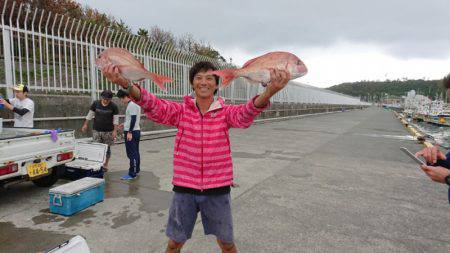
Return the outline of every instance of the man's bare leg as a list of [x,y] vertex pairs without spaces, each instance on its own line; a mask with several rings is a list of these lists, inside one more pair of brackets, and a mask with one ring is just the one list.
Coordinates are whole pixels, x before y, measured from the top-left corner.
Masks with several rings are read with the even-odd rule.
[[106,173],[107,170],[108,171],[109,162],[110,158],[109,157],[105,159],[105,164],[104,162],[103,167]]
[[234,243],[224,243],[217,239],[217,242],[222,251],[222,253],[237,253],[237,249]]
[[179,243],[171,239],[170,238],[167,246],[166,253],[180,253],[182,248],[184,244],[184,242]]

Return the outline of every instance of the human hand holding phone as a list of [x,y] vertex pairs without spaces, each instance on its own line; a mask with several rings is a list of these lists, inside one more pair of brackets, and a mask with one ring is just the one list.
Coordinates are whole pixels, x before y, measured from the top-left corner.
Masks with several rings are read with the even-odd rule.
[[439,145],[433,145],[435,146],[425,148],[415,154],[416,157],[423,157],[426,161],[426,162],[430,164],[434,164],[439,160],[446,160],[446,156],[439,150]]
[[427,164],[416,156],[417,155],[412,154],[407,148],[403,147],[399,148],[415,162],[419,165],[423,165],[426,166]]

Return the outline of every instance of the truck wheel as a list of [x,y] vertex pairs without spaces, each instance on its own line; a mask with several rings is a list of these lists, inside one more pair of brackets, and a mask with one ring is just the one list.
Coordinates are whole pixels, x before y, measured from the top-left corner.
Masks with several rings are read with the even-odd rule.
[[43,187],[49,187],[56,183],[59,177],[58,168],[59,167],[55,167],[51,170],[53,171],[48,175],[32,181],[36,186]]

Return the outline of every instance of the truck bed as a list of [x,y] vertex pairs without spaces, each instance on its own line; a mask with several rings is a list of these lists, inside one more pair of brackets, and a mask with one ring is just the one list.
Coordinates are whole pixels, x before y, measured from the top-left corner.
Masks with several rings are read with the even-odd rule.
[[45,132],[49,130],[39,129],[11,128],[4,128],[0,136],[0,167],[12,163],[16,163],[20,166],[17,172],[1,176],[0,175],[0,180],[12,177],[28,175],[27,168],[31,163],[44,162],[46,167],[50,168],[68,161],[57,161],[57,155],[62,153],[73,152],[75,148],[75,138],[73,130],[58,132],[58,138],[55,142],[51,138],[51,134]]
[[58,134],[58,140],[55,142],[51,140],[51,135],[44,132],[47,130],[33,129],[24,129],[4,128],[1,135],[4,139],[0,139],[0,164],[10,161],[19,160],[29,158],[38,158],[41,156],[67,151],[73,151],[75,147],[75,142],[74,131],[64,131]]
[[[3,128],[3,130],[0,134],[0,141],[15,139],[17,138],[30,137],[41,135],[46,135],[48,130],[40,129],[19,128]],[[64,130],[66,131],[61,131],[64,132],[71,132],[71,130]]]

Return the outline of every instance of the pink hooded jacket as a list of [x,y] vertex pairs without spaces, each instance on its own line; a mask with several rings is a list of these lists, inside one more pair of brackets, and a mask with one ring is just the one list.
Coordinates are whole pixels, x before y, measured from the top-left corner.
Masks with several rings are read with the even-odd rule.
[[175,139],[173,164],[174,172],[172,181],[173,185],[185,187],[200,190],[222,187],[231,185],[233,181],[233,168],[229,137],[229,128],[247,128],[252,124],[255,117],[270,105],[263,108],[255,108],[254,103],[255,97],[246,103],[239,105],[225,105],[221,97],[211,105],[209,111],[202,116],[195,103],[195,99],[189,96],[184,96],[184,102],[180,103],[161,99],[141,88],[141,97],[139,101],[135,101],[142,109],[148,118],[157,123],[177,127],[178,131]]

